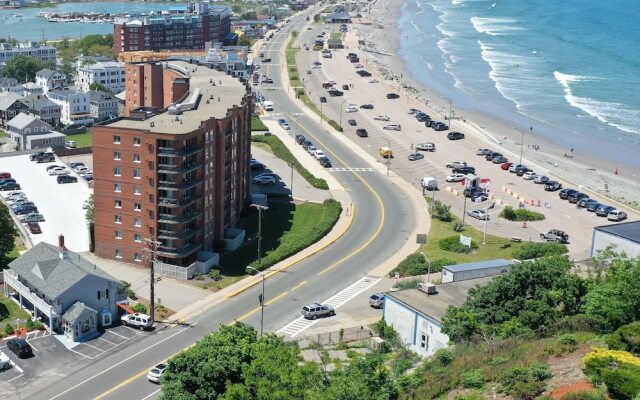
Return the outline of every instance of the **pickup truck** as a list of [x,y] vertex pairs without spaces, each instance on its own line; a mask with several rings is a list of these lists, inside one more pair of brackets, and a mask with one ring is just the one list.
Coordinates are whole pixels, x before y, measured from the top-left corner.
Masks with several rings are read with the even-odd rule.
[[540,233],[540,239],[544,240],[548,242],[567,243],[569,242],[569,235],[564,232],[560,230],[554,229],[552,229],[548,231],[543,233]]
[[153,326],[153,321],[150,316],[144,314],[138,313],[133,314],[126,314],[121,317],[121,322],[125,325],[127,325],[135,328],[136,327],[142,330],[149,329]]

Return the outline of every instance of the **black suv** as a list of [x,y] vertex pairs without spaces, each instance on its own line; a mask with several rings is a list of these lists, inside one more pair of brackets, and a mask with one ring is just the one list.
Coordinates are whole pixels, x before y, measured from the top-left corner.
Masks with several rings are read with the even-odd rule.
[[328,92],[332,97],[341,96],[344,94],[342,91],[336,90],[329,90],[329,92]]
[[587,194],[580,192],[574,192],[568,196],[568,199],[570,203],[577,203],[581,200],[589,197]]
[[449,128],[445,123],[441,122],[432,122],[430,126],[433,129],[436,131],[441,131],[448,130]]
[[71,183],[75,183],[77,182],[77,178],[75,176],[65,175],[61,175],[57,176],[57,183],[60,184]]
[[475,174],[475,168],[470,166],[463,166],[461,167],[455,168],[451,171],[454,173],[469,174]]
[[325,156],[326,157],[323,157],[319,158],[319,162],[323,167],[328,168],[332,167],[332,166],[331,162],[329,158]]
[[487,161],[491,161],[496,157],[502,156],[502,154],[498,152],[492,152],[490,153],[485,155],[485,160]]
[[41,155],[37,155],[34,159],[37,163],[41,163],[54,162],[55,160],[53,153],[45,153]]
[[386,96],[387,99],[396,99],[400,97],[398,94],[394,93],[388,93]]
[[559,193],[559,197],[562,199],[566,200],[572,194],[577,192],[577,191],[573,189],[565,188],[566,189],[562,189]]
[[468,187],[463,190],[463,194],[465,197],[472,198],[485,193],[485,192],[482,188],[478,187]]
[[463,133],[453,131],[455,132],[449,132],[447,136],[449,140],[457,140],[464,139],[465,135]]
[[16,354],[20,358],[24,358],[31,357],[33,353],[31,347],[26,340],[22,339],[11,339],[7,341],[7,348]]
[[301,144],[307,139],[302,135],[298,133],[295,137],[296,143]]
[[356,135],[360,137],[368,137],[368,133],[366,129],[362,128],[356,130]]

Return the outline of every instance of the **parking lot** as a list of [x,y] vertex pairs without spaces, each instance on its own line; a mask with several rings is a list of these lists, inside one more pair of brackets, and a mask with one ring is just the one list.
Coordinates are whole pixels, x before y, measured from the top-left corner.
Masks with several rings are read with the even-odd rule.
[[[92,191],[84,180],[71,172],[72,176],[78,177],[78,183],[58,184],[55,176],[49,176],[46,170],[47,166],[53,165],[66,166],[59,158],[53,163],[37,163],[30,161],[29,155],[20,155],[0,158],[0,170],[10,172],[12,176],[21,186],[21,191],[25,193],[29,200],[35,203],[39,213],[44,215],[45,220],[39,223],[42,231],[39,235],[28,233],[34,245],[42,241],[49,243],[57,243],[57,237],[62,233],[65,237],[65,244],[71,251],[89,251],[89,237],[87,225],[85,218],[85,211],[82,207],[83,202],[88,199]],[[1,192],[4,196],[7,192]]]

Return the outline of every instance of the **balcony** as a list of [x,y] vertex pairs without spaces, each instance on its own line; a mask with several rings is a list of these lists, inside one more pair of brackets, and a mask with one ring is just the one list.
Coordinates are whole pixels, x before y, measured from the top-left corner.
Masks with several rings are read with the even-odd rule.
[[172,190],[170,191],[181,190],[186,190],[194,187],[202,183],[204,181],[201,179],[193,179],[195,180],[178,182],[176,181],[158,181],[158,188],[166,190]]
[[178,247],[163,246],[163,245],[158,246],[158,255],[165,257],[185,257],[197,250],[202,246],[200,245],[190,243],[183,246],[178,248]]
[[158,222],[163,223],[172,223],[172,224],[189,222],[197,218],[201,214],[197,211],[192,211],[181,215],[165,214],[158,214]]
[[203,164],[200,162],[191,162],[193,163],[188,163],[180,165],[168,164],[158,164],[157,171],[158,169],[158,173],[172,174],[183,173],[187,173],[195,170],[202,167]]
[[27,286],[20,282],[17,273],[7,268],[3,273],[5,285],[8,285],[14,291],[18,293],[40,311],[48,316],[53,317],[59,315],[62,307],[58,304],[51,305],[31,291]]
[[187,156],[198,152],[203,151],[203,147],[199,146],[189,146],[187,147],[178,148],[168,147],[158,147],[158,155],[168,157]]
[[168,230],[158,229],[158,239],[173,239],[184,240],[195,235],[198,231],[194,229],[189,229],[181,231],[182,232],[177,232],[173,230]]
[[158,206],[173,207],[182,207],[190,204],[196,201],[202,197],[198,195],[186,197],[180,199],[167,197],[158,197]]

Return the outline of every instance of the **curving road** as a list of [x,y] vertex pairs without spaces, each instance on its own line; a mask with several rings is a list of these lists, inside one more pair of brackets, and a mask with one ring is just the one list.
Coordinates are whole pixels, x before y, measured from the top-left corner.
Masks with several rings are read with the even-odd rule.
[[[377,172],[337,172],[334,177],[349,191],[355,210],[355,215],[350,229],[336,242],[327,248],[267,280],[265,292],[265,331],[273,332],[298,316],[303,304],[328,298],[364,276],[369,271],[394,255],[410,237],[416,223],[410,199],[384,175]],[[16,380],[20,398],[41,399],[149,399],[158,397],[160,387],[147,382],[145,377],[149,368],[195,342],[218,327],[236,320],[259,326],[260,316],[258,305],[260,286],[256,286],[190,319],[187,326],[162,327],[134,342],[93,360],[75,358],[54,372],[35,377],[31,382]],[[282,110],[286,110],[293,134],[302,133],[328,154],[335,167],[367,167],[364,161],[319,125],[319,118],[312,118],[303,113],[282,88],[279,75],[273,73],[274,87],[281,88],[269,92],[269,98]],[[310,10],[293,18],[262,50],[272,59],[272,70],[279,68],[281,47],[285,46],[291,30],[301,31]],[[7,398],[17,397],[17,393],[11,393]]]

